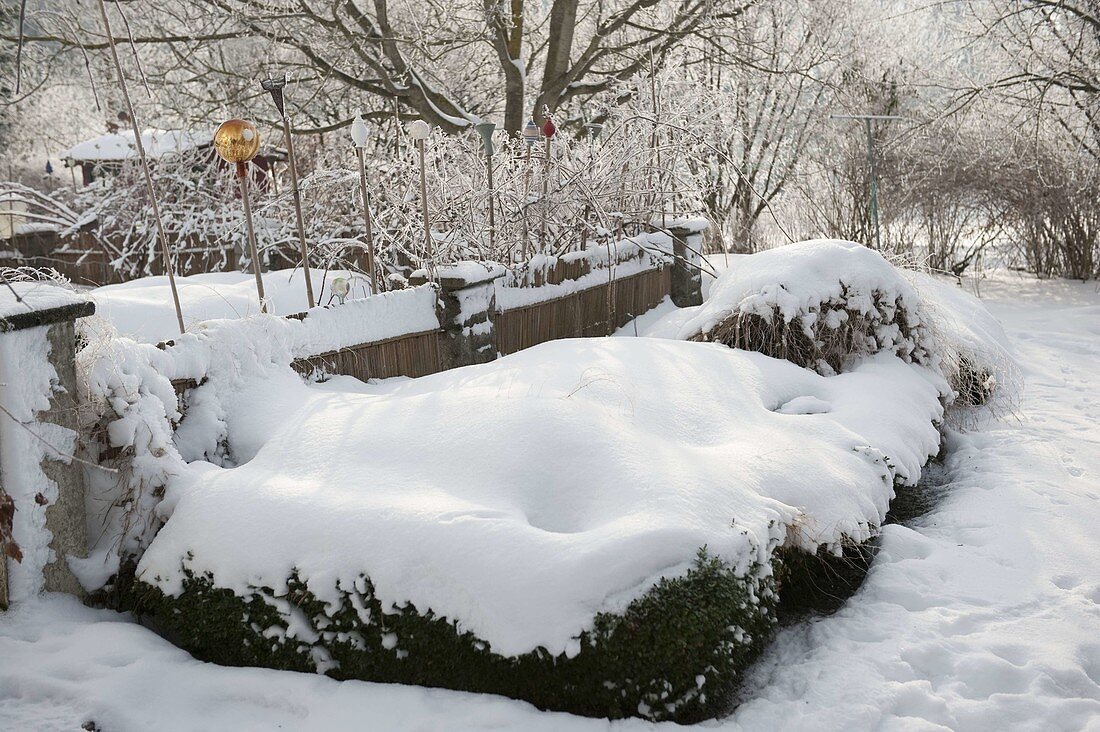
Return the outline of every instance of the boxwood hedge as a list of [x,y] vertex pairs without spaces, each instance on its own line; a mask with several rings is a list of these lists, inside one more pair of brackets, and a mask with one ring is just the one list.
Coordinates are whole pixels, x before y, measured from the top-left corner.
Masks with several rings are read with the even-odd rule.
[[632,716],[689,723],[714,716],[730,709],[741,672],[759,655],[775,624],[777,595],[771,567],[757,566],[741,576],[701,548],[692,568],[680,578],[663,579],[619,614],[603,613],[596,617],[592,629],[579,635],[580,653],[553,655],[541,648],[511,658],[494,653],[489,644],[448,619],[410,605],[383,608],[368,577],[362,576],[351,591],[341,589],[338,607],[319,601],[296,572],[289,578],[287,591],[277,595],[271,588],[256,587],[244,596],[216,586],[212,576],[186,572],[181,594],[170,597],[153,584],[136,581],[128,591],[130,607],[171,640],[203,660],[234,666],[255,666],[311,672],[322,671],[334,678],[402,683],[499,694],[528,701],[541,708],[609,718]]

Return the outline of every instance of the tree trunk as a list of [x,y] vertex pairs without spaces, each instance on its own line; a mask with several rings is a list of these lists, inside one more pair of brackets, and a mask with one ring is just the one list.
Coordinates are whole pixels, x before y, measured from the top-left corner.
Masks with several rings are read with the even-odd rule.
[[524,122],[525,73],[522,46],[524,23],[523,0],[486,0],[485,6],[488,22],[492,32],[492,45],[497,54],[505,81],[505,94],[504,129],[509,133],[515,133],[522,129]]
[[559,98],[569,82],[570,60],[576,21],[578,0],[555,0],[551,9],[549,25],[550,35],[548,40],[546,61],[540,93],[534,105],[533,115],[537,120],[542,121],[544,105],[552,111],[556,108]]

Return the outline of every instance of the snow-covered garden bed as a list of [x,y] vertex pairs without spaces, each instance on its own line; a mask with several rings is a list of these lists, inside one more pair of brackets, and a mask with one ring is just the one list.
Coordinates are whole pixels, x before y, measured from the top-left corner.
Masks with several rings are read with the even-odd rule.
[[[945,404],[959,394],[958,353],[987,370],[986,386],[1000,385],[998,331],[974,301],[900,272],[875,253],[841,242],[812,242],[737,260],[714,284],[705,305],[669,314],[680,339],[634,338],[556,341],[484,364],[408,381],[365,384],[345,377],[308,385],[290,369],[294,357],[407,329],[401,313],[423,312],[434,328],[434,289],[406,290],[311,314],[304,322],[269,316],[209,323],[164,349],[112,338],[88,345],[83,354],[89,394],[104,403],[111,445],[133,460],[128,485],[103,487],[96,500],[111,504],[106,543],[81,569],[89,588],[103,585],[123,560],[120,590],[169,637],[201,658],[226,663],[322,672],[333,676],[500,693],[550,708],[597,716],[695,720],[727,710],[742,673],[770,637],[780,597],[801,594],[825,568],[820,559],[863,551],[878,534],[898,485],[913,485],[939,446]],[[777,337],[753,340],[755,352],[697,340],[724,327],[737,340],[747,312]],[[186,417],[179,414],[169,379],[194,378]]]
[[[120,335],[143,342],[154,343],[178,337],[179,330],[168,280],[166,276],[147,276],[123,283],[96,288],[92,292],[98,314],[112,324]],[[256,315],[260,312],[254,275],[246,272],[217,272],[175,278],[186,326],[191,330],[204,321],[230,318],[237,319]],[[266,272],[262,275],[270,312],[281,315],[301,313],[308,309],[304,276],[300,268]],[[332,283],[339,277],[350,283],[349,299],[363,298],[369,294],[369,279],[347,271],[311,270],[311,281],[320,305],[337,302],[332,295]]]
[[761,648],[775,619],[777,547],[836,550],[872,538],[884,518],[896,481],[915,482],[925,461],[938,450],[941,384],[928,372],[889,355],[870,360],[850,373],[827,378],[789,363],[712,344],[641,339],[555,341],[494,362],[390,386],[303,389],[276,409],[257,402],[229,439],[255,446],[254,458],[234,469],[193,462],[169,487],[160,513],[171,516],[145,553],[137,573],[139,603],[178,643],[209,660],[328,672],[332,675],[499,692],[544,706],[600,716],[698,719],[726,706],[740,673]]

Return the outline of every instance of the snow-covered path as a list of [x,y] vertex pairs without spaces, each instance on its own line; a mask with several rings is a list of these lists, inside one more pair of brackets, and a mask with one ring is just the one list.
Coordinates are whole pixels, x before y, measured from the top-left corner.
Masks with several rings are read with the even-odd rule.
[[[955,437],[943,499],[932,512],[907,527],[890,525],[885,531],[880,554],[862,590],[836,615],[784,631],[752,673],[750,698],[732,717],[706,725],[719,730],[1100,730],[1100,378],[1100,298],[1095,285],[1004,279],[984,284],[982,293],[1017,345],[1028,386],[1016,416]],[[337,682],[318,676],[253,669],[222,668],[201,663],[115,613],[89,610],[66,597],[50,597],[0,616],[0,730],[74,730],[91,719],[105,732],[136,730],[546,730],[651,729],[637,720],[615,723],[539,712],[526,704],[495,697],[357,682]]]

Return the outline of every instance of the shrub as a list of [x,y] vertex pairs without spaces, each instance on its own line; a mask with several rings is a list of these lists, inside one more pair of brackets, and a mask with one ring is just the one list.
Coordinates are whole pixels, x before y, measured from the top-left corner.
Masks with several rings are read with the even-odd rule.
[[745,576],[738,575],[703,548],[691,568],[682,578],[663,579],[619,614],[597,614],[592,629],[578,635],[579,653],[553,656],[541,648],[513,657],[498,656],[486,643],[449,620],[408,604],[385,609],[375,596],[371,580],[363,575],[353,589],[340,588],[341,601],[335,606],[317,600],[297,573],[290,577],[286,594],[276,596],[270,588],[254,587],[246,596],[216,586],[213,576],[187,572],[180,596],[167,595],[154,585],[138,582],[130,594],[133,611],[151,616],[162,633],[200,659],[221,664],[323,672],[334,678],[403,683],[497,694],[528,701],[541,708],[609,718],[633,716],[687,723],[709,718],[729,708],[742,672],[759,654],[775,623],[776,591],[770,567],[755,565]]

